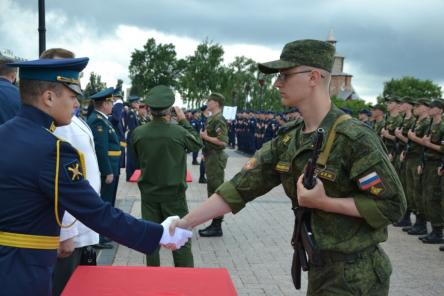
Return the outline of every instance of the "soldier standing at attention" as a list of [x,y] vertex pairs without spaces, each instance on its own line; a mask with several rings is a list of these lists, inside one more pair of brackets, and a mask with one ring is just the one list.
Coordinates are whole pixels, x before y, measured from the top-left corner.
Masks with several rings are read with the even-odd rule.
[[382,130],[383,129],[385,124],[384,115],[386,108],[383,104],[376,104],[372,109],[372,113],[373,125],[372,123],[373,128],[377,134],[378,135],[380,135]]
[[14,84],[16,80],[17,72],[17,68],[12,67],[8,67],[7,64],[14,62],[12,59],[6,58],[1,58],[0,61],[0,125],[10,119],[14,117],[19,110],[21,106],[20,97],[18,89]]
[[387,99],[387,107],[388,117],[385,123],[385,125],[381,132],[382,137],[385,145],[388,151],[390,160],[394,163],[396,154],[395,147],[396,137],[394,133],[395,129],[401,126],[403,119],[399,109],[401,101],[399,97],[391,97]]
[[[204,143],[204,147],[202,151],[205,161],[207,180],[207,190],[208,196],[209,198],[224,181],[225,172],[224,172],[227,162],[227,155],[224,150],[228,142],[228,130],[226,121],[222,114],[224,99],[223,95],[218,93],[213,93],[208,97],[207,110],[212,113],[208,118],[206,123],[205,130],[200,132],[200,135]],[[205,237],[219,237],[223,235],[221,224],[223,220],[223,216],[216,217],[209,226],[199,231],[200,236]]]
[[128,131],[126,138],[126,143],[128,143],[127,150],[126,176],[126,180],[129,181],[135,170],[137,165],[133,150],[131,148],[130,142],[132,134],[135,128],[141,124],[139,118],[138,111],[139,113],[139,104],[140,98],[137,96],[131,96],[128,100],[130,104],[130,108],[126,116],[126,124]]
[[428,244],[439,244],[444,243],[443,236],[444,219],[443,214],[443,201],[441,187],[442,178],[438,175],[440,167],[442,163],[442,151],[444,140],[444,124],[442,120],[442,115],[444,108],[444,99],[436,99],[430,103],[429,115],[432,121],[429,135],[424,135],[422,145],[425,146],[424,157],[424,161],[418,169],[422,174],[422,199],[424,203],[425,214],[426,220],[430,222],[432,227],[432,232],[424,236],[418,237],[422,242]]
[[[326,42],[314,40],[299,40],[287,44],[281,54],[280,60],[259,64],[259,70],[265,73],[279,73],[274,84],[279,90],[283,106],[298,107],[303,117],[303,121],[293,121],[282,127],[276,138],[266,143],[233,179],[222,184],[210,198],[172,226],[190,228],[229,212],[237,213],[249,202],[281,184],[295,206],[302,206],[311,209],[311,226],[318,251],[315,261],[309,261],[308,286],[308,295],[388,295],[390,274],[392,270],[389,258],[378,244],[387,240],[387,225],[397,221],[405,213],[406,203],[402,187],[395,171],[378,136],[365,125],[345,114],[331,102],[329,94],[330,75],[335,53],[334,47]],[[326,173],[318,174],[316,185],[311,191],[304,188],[302,181],[303,171],[313,150],[312,137],[317,128],[323,128],[327,134],[317,168]]]
[[[101,177],[101,189],[100,193],[101,197],[104,201],[108,202],[113,206],[115,206],[120,166],[119,168],[121,153],[119,139],[113,127],[108,119],[108,115],[111,114],[113,106],[113,94],[114,88],[110,87],[97,93],[89,98],[94,102],[94,110],[90,115],[87,120],[93,134],[98,163]],[[108,244],[109,240],[101,235],[100,242],[96,247],[101,248],[112,248],[112,245]]]
[[[186,153],[197,151],[202,148],[202,141],[197,133],[188,122],[182,110],[178,107],[174,107],[177,116],[178,124],[171,123],[171,108],[175,100],[174,92],[167,86],[160,85],[151,89],[148,94],[147,103],[150,107],[153,117],[152,121],[134,130],[131,141],[136,157],[140,163],[141,171],[141,176],[137,182],[141,193],[142,202],[141,206],[142,218],[154,221],[162,221],[169,216],[185,216],[188,212],[185,192],[187,188],[186,180]],[[174,263],[176,267],[193,267],[194,263],[191,248],[191,241],[179,250],[173,252]],[[160,266],[159,250],[157,250],[152,254],[146,257],[147,266]]]

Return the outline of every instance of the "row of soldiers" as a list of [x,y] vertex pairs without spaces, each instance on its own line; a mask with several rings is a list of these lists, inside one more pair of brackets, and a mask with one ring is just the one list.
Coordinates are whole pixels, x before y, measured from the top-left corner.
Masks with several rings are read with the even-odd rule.
[[[403,219],[393,225],[402,228],[403,231],[410,235],[417,235],[422,242],[428,244],[443,244],[444,211],[444,183],[442,178],[444,171],[444,123],[443,119],[444,105],[444,100],[423,98],[417,99],[409,97],[390,97],[385,100],[385,104],[378,104],[372,108],[370,116],[365,120],[366,116],[362,116],[364,122],[373,128],[383,141],[388,151],[388,155],[398,174],[404,189],[408,204],[408,209]],[[428,234],[427,227],[427,222],[431,223],[432,231]],[[416,218],[413,226],[411,219],[412,213]],[[444,245],[439,249],[444,252]]]
[[238,149],[248,154],[254,154],[257,150],[261,148],[263,144],[275,137],[280,126],[284,125],[288,121],[297,120],[301,120],[301,116],[297,109],[292,109],[289,111],[276,114],[270,111],[257,111],[257,112],[249,110],[238,112],[235,120],[228,121],[229,141],[229,146],[234,149],[237,141]]

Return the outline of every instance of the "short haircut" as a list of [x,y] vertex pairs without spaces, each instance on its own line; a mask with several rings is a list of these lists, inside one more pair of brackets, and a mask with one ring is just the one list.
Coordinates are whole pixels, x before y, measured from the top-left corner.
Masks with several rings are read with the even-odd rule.
[[48,90],[53,91],[60,97],[62,90],[65,86],[63,84],[56,82],[33,80],[22,79],[20,82],[20,90],[21,100],[23,104],[33,105],[36,101],[38,97]]
[[0,76],[6,76],[17,72],[17,68],[15,67],[10,67],[6,65],[9,63],[13,63],[16,61],[12,59],[5,57],[0,57]]
[[68,50],[61,48],[52,48],[47,50],[46,50],[40,55],[40,59],[46,59],[65,58],[73,58],[75,57],[74,53]]

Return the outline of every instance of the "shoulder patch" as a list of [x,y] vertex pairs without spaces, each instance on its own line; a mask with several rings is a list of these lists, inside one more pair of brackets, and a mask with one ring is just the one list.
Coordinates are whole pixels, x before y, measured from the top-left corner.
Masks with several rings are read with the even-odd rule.
[[69,180],[74,183],[83,180],[84,178],[82,171],[82,169],[78,160],[76,159],[69,163],[64,166],[65,172]]

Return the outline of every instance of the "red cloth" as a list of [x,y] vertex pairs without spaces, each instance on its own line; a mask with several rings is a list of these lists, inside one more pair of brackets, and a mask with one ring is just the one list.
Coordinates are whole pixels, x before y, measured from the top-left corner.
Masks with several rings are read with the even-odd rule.
[[116,266],[79,266],[75,271],[64,290],[62,296],[126,296],[207,296],[236,296],[237,294],[227,270],[223,268],[184,268],[162,267],[138,267]]
[[[133,174],[130,178],[129,182],[137,182],[137,181],[141,174],[141,170],[139,169],[137,170],[135,170]],[[187,169],[186,171],[186,182],[190,183],[191,181],[192,183],[192,177],[189,171]]]

